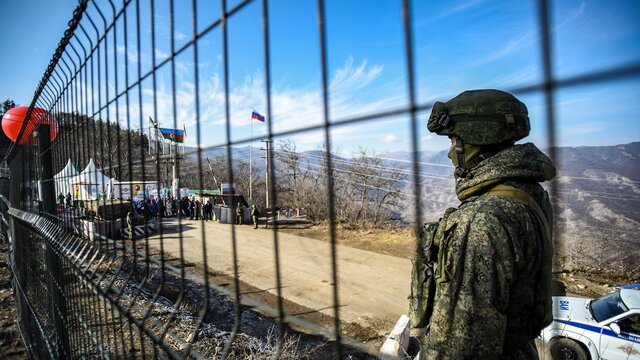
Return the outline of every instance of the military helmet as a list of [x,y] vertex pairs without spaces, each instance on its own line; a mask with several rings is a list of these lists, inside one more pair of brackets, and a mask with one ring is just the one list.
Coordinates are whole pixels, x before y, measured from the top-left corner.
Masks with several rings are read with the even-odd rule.
[[437,134],[458,137],[468,144],[481,145],[512,143],[529,135],[530,127],[527,107],[514,96],[504,91],[488,89],[465,91],[445,103],[439,102],[435,103],[428,121],[428,130]]

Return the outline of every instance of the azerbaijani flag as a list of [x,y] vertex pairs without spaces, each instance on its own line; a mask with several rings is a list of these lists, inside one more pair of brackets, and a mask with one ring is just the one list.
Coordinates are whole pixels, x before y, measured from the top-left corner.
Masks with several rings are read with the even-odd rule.
[[184,141],[184,130],[176,129],[162,128],[158,128],[162,135],[165,139],[179,143],[183,143]]
[[251,119],[253,119],[257,120],[261,122],[265,122],[265,117],[257,112],[255,111],[253,111],[251,117]]

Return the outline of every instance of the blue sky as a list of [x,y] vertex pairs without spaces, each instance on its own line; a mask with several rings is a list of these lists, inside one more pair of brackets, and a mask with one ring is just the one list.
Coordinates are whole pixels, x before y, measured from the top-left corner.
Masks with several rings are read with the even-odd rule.
[[[539,83],[543,77],[537,15],[537,1],[462,0],[458,1],[413,1],[413,12],[417,97],[420,104],[444,101],[467,89],[482,88],[511,89]],[[401,5],[399,1],[354,1],[328,0],[326,4],[330,90],[330,120],[334,121],[404,107],[408,101]],[[276,132],[300,129],[323,122],[319,40],[315,0],[277,0],[270,2],[270,26],[272,94],[272,130]],[[564,1],[552,1],[553,58],[555,75],[560,78],[576,76],[640,61],[640,2],[634,0],[606,1]],[[22,0],[0,2],[0,14],[3,25],[3,55],[0,70],[0,101],[10,97],[20,104],[28,104],[76,5],[75,1]],[[561,89],[556,93],[558,146],[613,145],[640,140],[640,78]],[[229,48],[231,141],[249,140],[251,108],[266,113],[261,1],[255,1],[229,19]],[[171,68],[167,65],[157,72],[156,111],[153,107],[153,90],[151,78],[142,83],[142,119],[138,114],[137,101],[131,102],[130,127],[146,126],[146,117],[153,116],[164,127],[187,127],[189,145],[197,145],[194,97],[194,61],[192,49],[188,49],[176,58],[176,120],[172,116]],[[221,31],[216,28],[198,41],[199,58],[197,62],[200,84],[200,146],[215,146],[226,142]],[[361,147],[384,151],[410,150],[408,118],[398,117],[332,128],[332,140],[339,150],[349,153]],[[102,96],[116,92],[114,73],[118,75],[118,92],[123,91],[127,70],[130,83],[135,79],[138,55],[131,7],[128,11],[128,49],[124,45],[124,23],[119,21],[116,47],[109,42],[110,52],[116,53],[121,67],[128,57],[128,68],[110,69],[109,81],[102,81]],[[533,131],[527,139],[545,147],[547,143],[543,95],[538,93],[519,96],[529,107]],[[156,5],[156,63],[170,54],[168,0],[157,0]],[[190,1],[176,1],[175,32],[176,47],[183,45],[193,36]],[[197,1],[198,32],[220,17],[219,1]],[[425,124],[426,112],[419,116],[420,144],[422,150],[442,150],[448,146],[448,140],[428,134]],[[151,68],[150,22],[148,15],[141,19],[142,32],[140,62],[143,73]],[[321,130],[292,136],[301,150],[316,149],[324,140]],[[100,115],[114,120],[118,109],[119,120],[126,123],[123,100]],[[258,139],[266,133],[265,124],[253,122],[253,138]],[[149,14],[149,1],[142,1],[141,12]],[[129,94],[136,100],[140,90],[136,88]],[[91,4],[87,14],[97,15]],[[229,1],[230,8],[240,1]]]

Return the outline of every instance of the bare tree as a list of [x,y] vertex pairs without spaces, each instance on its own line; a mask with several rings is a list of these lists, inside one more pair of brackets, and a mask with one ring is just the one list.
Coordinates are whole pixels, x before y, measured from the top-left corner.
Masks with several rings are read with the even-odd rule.
[[324,148],[320,148],[317,155],[305,155],[297,152],[295,143],[289,139],[280,142],[276,157],[278,166],[278,177],[281,188],[278,202],[280,206],[290,205],[307,208],[310,217],[315,220],[326,220],[328,215],[328,205],[326,193],[329,179],[333,179],[333,192],[336,220],[349,224],[367,224],[378,226],[395,215],[404,197],[402,182],[408,177],[409,171],[403,168],[395,162],[383,162],[384,154],[378,154],[373,150],[361,149],[351,160],[337,156],[335,151],[331,152],[332,165],[330,171],[327,162],[328,151]]
[[387,220],[398,207],[404,198],[401,183],[409,176],[407,171],[393,162],[385,163],[382,159],[387,155],[375,153],[375,151],[361,148],[351,161],[342,166],[341,172],[345,175],[345,184],[341,186],[341,193],[347,197],[342,208],[347,210],[345,216],[346,220],[355,224],[368,223],[375,227],[380,225],[383,220]]
[[[119,123],[93,119],[79,113],[62,113],[57,116],[61,124],[59,136],[66,141],[58,141],[53,145],[58,156],[53,167],[61,169],[66,164],[67,158],[72,159],[76,166],[80,168],[88,163],[89,159],[93,158],[98,166],[107,175],[113,178],[126,181],[135,180],[145,180],[156,179],[158,172],[154,168],[156,163],[146,157],[148,138],[139,131],[134,130],[122,129]],[[147,166],[143,172],[143,166]]]

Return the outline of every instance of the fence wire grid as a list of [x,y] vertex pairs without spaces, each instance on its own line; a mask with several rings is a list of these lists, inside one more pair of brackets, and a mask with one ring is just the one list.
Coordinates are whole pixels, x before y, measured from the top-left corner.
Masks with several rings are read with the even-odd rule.
[[[268,0],[249,0],[232,2],[125,0],[120,2],[81,0],[34,94],[26,119],[43,109],[50,113],[36,126],[24,122],[17,140],[4,155],[5,167],[1,176],[3,231],[11,244],[11,261],[21,334],[32,358],[350,358],[376,357],[378,348],[349,334],[342,315],[350,307],[342,301],[337,225],[345,205],[336,195],[336,181],[357,183],[360,171],[341,166],[349,160],[332,155],[334,133],[345,126],[405,118],[411,156],[403,167],[390,169],[384,158],[372,156],[366,166],[377,171],[379,181],[368,189],[387,196],[403,192],[412,207],[412,225],[417,233],[423,222],[422,197],[425,178],[448,179],[443,173],[425,174],[420,157],[420,131],[433,103],[418,101],[416,76],[413,2],[406,0],[397,2],[401,16],[402,52],[394,55],[402,59],[407,104],[341,118],[332,117],[330,76],[328,54],[332,50],[327,24],[332,15],[323,0],[318,0],[315,10],[317,38],[304,40],[316,44],[322,121],[289,129],[273,125],[272,50],[279,40],[270,34],[274,17]],[[282,227],[323,215],[328,221],[326,264],[327,291],[316,296],[329,298],[327,309],[299,309],[283,280]],[[262,60],[264,82],[258,83],[265,108],[256,110],[257,123],[264,124],[259,150],[252,147],[255,139],[234,130],[230,51],[241,44],[232,21],[250,9],[257,11],[262,44],[255,55]],[[560,89],[601,83],[640,76],[639,63],[563,78],[554,77],[549,1],[538,0],[536,15],[540,45],[542,81],[508,90],[517,95],[540,94],[545,102],[548,155],[557,159],[555,93]],[[266,290],[250,286],[242,280],[251,265],[240,259],[249,248],[241,242],[244,232],[235,222],[252,223],[251,205],[258,205],[258,222],[271,253],[273,283]],[[203,103],[213,101],[202,82],[203,63],[215,56],[220,55],[221,120],[213,124],[203,112]],[[324,151],[302,153],[284,140],[277,149],[275,141],[308,134],[322,141]],[[296,181],[317,174],[318,209],[302,206],[296,201],[306,194]],[[222,232],[209,230],[208,220],[231,224]],[[185,76],[192,81],[187,102],[180,83]],[[549,189],[554,200],[564,194],[553,181]],[[142,205],[135,198],[170,198]],[[211,245],[229,239],[224,254]],[[178,20],[182,29],[190,22],[190,35],[176,30]],[[217,51],[214,55],[201,49],[214,43]],[[229,263],[225,269],[212,270],[215,262]],[[188,205],[185,197],[197,197],[199,204]],[[190,115],[189,134],[184,119],[187,109]],[[283,191],[282,177],[293,179]],[[203,22],[204,10],[216,15]],[[78,185],[59,187],[73,178]],[[370,209],[371,221],[378,221],[377,213]],[[197,139],[186,147],[184,137]],[[303,172],[299,166],[301,158],[307,165]],[[317,313],[316,317],[303,316],[307,312]]]

